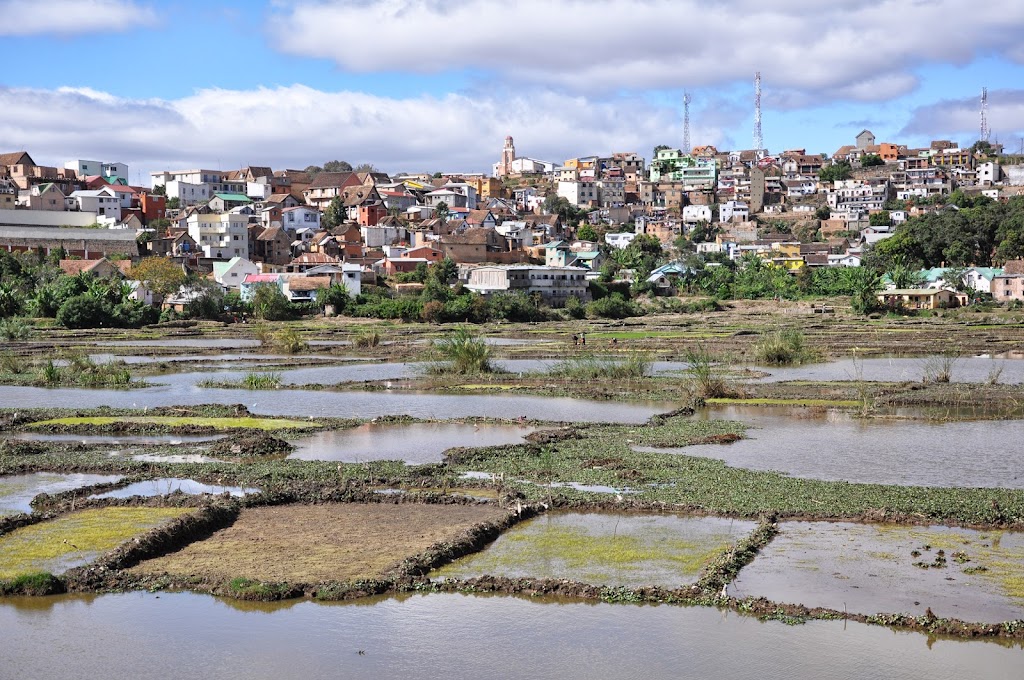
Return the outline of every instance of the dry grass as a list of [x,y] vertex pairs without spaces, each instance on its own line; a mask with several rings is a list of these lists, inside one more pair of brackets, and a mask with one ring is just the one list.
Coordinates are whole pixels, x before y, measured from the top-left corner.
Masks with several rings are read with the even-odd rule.
[[459,532],[479,523],[496,520],[502,513],[498,508],[479,506],[446,506],[407,503],[403,504],[342,504],[307,506],[295,505],[245,509],[232,526],[222,529],[206,540],[192,544],[177,552],[141,563],[133,571],[147,574],[166,573],[215,579],[249,578],[263,581],[314,582],[333,580],[343,581],[377,577],[398,561],[421,552],[433,544],[454,538]]

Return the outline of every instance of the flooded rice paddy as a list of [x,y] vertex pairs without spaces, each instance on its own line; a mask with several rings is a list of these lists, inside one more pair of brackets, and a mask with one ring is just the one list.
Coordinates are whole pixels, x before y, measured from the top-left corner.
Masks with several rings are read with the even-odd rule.
[[849,358],[823,363],[815,363],[792,367],[753,367],[770,375],[760,380],[768,382],[787,381],[852,381],[856,380],[894,382],[920,382],[927,377],[932,377],[948,364],[951,382],[976,383],[985,383],[993,380],[1003,384],[1024,384],[1024,360],[988,356],[947,358],[937,357],[897,357],[861,359]]
[[466,579],[485,575],[512,578],[529,577],[573,580],[593,585],[636,587],[646,585],[677,588],[695,581],[707,563],[750,533],[756,526],[754,522],[708,517],[683,517],[671,515],[640,515],[597,513],[550,513],[519,524],[504,533],[482,552],[465,557],[432,573],[430,577]]
[[666,452],[720,459],[732,467],[778,471],[797,477],[851,482],[948,487],[975,487],[1024,488],[1024,449],[1011,444],[1024,440],[1024,421],[963,421],[946,423],[912,420],[860,419],[846,412],[817,408],[726,406],[706,408],[698,414],[698,418],[734,420],[748,424],[747,438],[725,445],[711,444],[672,449],[636,447],[640,451]]
[[216,494],[228,493],[232,496],[238,497],[261,492],[258,488],[243,487],[201,483],[190,479],[168,478],[163,478],[136,482],[123,487],[89,497],[98,499],[111,498],[129,498],[134,496],[151,497],[166,495],[173,493],[181,493],[189,495]]
[[159,406],[242,403],[254,414],[280,416],[370,418],[395,415],[407,415],[427,419],[447,419],[473,416],[498,418],[529,417],[553,421],[642,423],[655,414],[678,408],[674,402],[632,403],[511,395],[452,395],[428,393],[384,392],[315,392],[285,389],[268,391],[200,388],[193,385],[153,387],[123,391],[95,389],[44,388],[19,386],[0,386],[0,405],[16,405],[20,408],[79,408],[86,404],[92,407],[108,406],[116,408],[153,408]]
[[104,483],[113,483],[122,479],[122,475],[80,474],[41,472],[32,473],[8,476],[0,476],[0,516],[31,512],[31,500],[40,493],[54,494]]
[[789,680],[796,678],[879,680],[900,677],[926,677],[932,680],[1020,678],[1021,650],[989,642],[962,642],[840,621],[816,622],[794,627],[706,608],[568,603],[548,600],[445,594],[416,595],[339,604],[300,602],[275,605],[229,601],[183,593],[132,593],[0,600],[0,628],[6,632],[0,651],[0,669],[17,669],[17,677],[101,677],[164,678],[171,668],[194,668],[212,680],[247,678],[303,679],[316,677],[383,678],[442,677],[451,680],[486,677],[582,679],[609,678],[731,678],[739,680]]
[[113,507],[77,511],[52,520],[21,527],[0,537],[0,578],[12,578],[22,574],[40,572],[59,574],[73,567],[85,565],[133,537],[188,512],[187,508]]
[[479,447],[521,443],[535,428],[486,424],[421,423],[398,425],[382,425],[369,423],[351,429],[320,432],[312,436],[290,441],[297,448],[287,457],[292,459],[349,462],[361,462],[375,460],[402,460],[409,464],[420,464],[442,462],[444,450],[455,447]]
[[863,614],[897,612],[924,615],[929,608],[937,617],[993,622],[1024,619],[1024,533],[997,531],[977,531],[939,526],[921,527],[815,522],[783,522],[778,536],[743,570],[731,589],[734,597],[761,596],[777,602],[795,603]]

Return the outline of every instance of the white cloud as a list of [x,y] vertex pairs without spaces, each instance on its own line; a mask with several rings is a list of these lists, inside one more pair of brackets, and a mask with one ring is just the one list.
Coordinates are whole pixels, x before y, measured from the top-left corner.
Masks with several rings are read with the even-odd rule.
[[156,22],[156,14],[151,8],[140,5],[133,0],[47,0],[40,2],[29,0],[0,0],[0,36],[25,36],[45,34],[75,35],[89,33],[120,32],[134,27],[151,25]]
[[[131,181],[139,181],[137,174],[176,166],[236,168],[248,164],[298,168],[336,158],[355,163],[370,162],[387,171],[486,171],[498,160],[504,135],[513,134],[519,154],[558,162],[577,155],[635,151],[647,157],[657,143],[680,144],[682,134],[678,109],[631,98],[594,99],[539,90],[507,95],[473,96],[454,94],[397,99],[356,92],[325,92],[302,85],[251,90],[205,89],[178,100],[131,100],[86,88],[62,88],[55,90],[0,88],[0,146],[28,149],[37,162],[60,165],[72,157],[124,161],[132,167]],[[697,118],[692,133],[694,143],[725,144],[729,140],[718,122]]]
[[[923,139],[950,138],[969,144],[977,140],[980,132],[980,100],[977,96],[951,100],[946,100],[914,109],[908,122],[899,134],[916,136]],[[1010,150],[1016,151],[1020,136],[1024,131],[1024,90],[1002,89],[988,91],[988,117],[992,141],[1003,141]]]
[[762,71],[766,87],[798,90],[810,97],[881,101],[905,94],[917,86],[911,70],[924,62],[964,63],[981,52],[1024,61],[1018,38],[1024,30],[1024,3],[981,3],[968,0],[798,0],[781,3],[745,0],[709,3],[703,0],[518,0],[514,3],[480,0],[446,3],[435,0],[299,0],[280,4],[268,27],[273,45],[291,54],[332,59],[345,69],[360,72],[408,71],[434,73],[473,67],[526,82],[584,92],[715,86],[750,79],[755,71]]

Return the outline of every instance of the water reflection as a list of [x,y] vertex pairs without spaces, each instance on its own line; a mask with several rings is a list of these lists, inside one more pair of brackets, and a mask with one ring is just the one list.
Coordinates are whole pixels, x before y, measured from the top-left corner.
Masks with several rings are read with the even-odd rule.
[[0,600],[0,626],[6,633],[0,656],[4,669],[17,669],[17,677],[99,677],[166,678],[169,669],[201,669],[201,675],[212,680],[246,678],[523,678],[731,678],[746,679],[927,677],[932,679],[1020,677],[1022,651],[979,641],[928,640],[926,636],[844,622],[816,622],[794,627],[702,608],[567,603],[449,594],[431,594],[329,606],[306,601],[282,606],[233,607],[213,598],[180,593],[132,593],[99,596]]
[[320,432],[312,436],[291,441],[298,448],[287,457],[305,460],[325,460],[345,462],[358,462],[374,460],[402,460],[410,464],[436,463],[442,461],[444,451],[453,447],[480,447],[519,443],[535,428],[484,424],[419,423],[404,425],[381,425],[369,423],[352,429]]
[[1024,488],[1024,451],[1006,443],[1024,440],[1024,421],[975,421],[940,423],[923,421],[860,419],[845,412],[813,408],[728,406],[707,408],[698,414],[699,418],[736,420],[751,425],[747,439],[724,445],[713,444],[670,449],[635,447],[641,451],[655,451],[716,458],[732,466],[760,470],[773,470],[804,478],[869,483],[954,487],[981,487]]

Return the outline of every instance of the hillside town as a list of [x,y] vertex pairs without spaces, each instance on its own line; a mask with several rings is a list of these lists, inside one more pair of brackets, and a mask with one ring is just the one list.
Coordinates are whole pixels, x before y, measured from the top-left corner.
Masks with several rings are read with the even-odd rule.
[[[697,269],[762,267],[795,280],[821,269],[858,268],[908,223],[985,204],[1006,204],[1024,193],[1024,158],[982,140],[966,148],[948,140],[936,140],[924,149],[881,140],[865,129],[829,155],[795,148],[774,155],[763,149],[721,151],[709,145],[683,149],[658,145],[649,159],[634,151],[576,157],[555,163],[518,154],[512,137],[507,137],[491,173],[442,172],[386,174],[369,165],[356,168],[341,160],[295,170],[250,166],[228,171],[200,168],[151,171],[149,187],[129,184],[130,168],[122,162],[74,159],[59,167],[39,165],[27,151],[0,153],[0,251],[37,253],[58,260],[62,271],[131,279],[132,263],[161,257],[192,278],[211,281],[245,303],[259,286],[275,286],[290,303],[314,302],[319,291],[342,285],[351,298],[389,281],[391,296],[422,292],[425,273],[442,261],[455,264],[444,282],[483,296],[522,292],[553,308],[592,301],[592,283],[642,285],[653,295],[678,292]],[[919,259],[904,273],[911,261],[890,258],[874,292],[881,303],[914,310],[964,305],[983,295],[997,302],[1024,301],[1024,268],[1019,254],[993,247],[982,262],[969,252]],[[153,291],[146,281],[133,282],[136,300],[168,310],[184,310],[196,290],[184,284],[176,290]],[[638,240],[649,245],[637,266],[627,266],[615,255]]]

